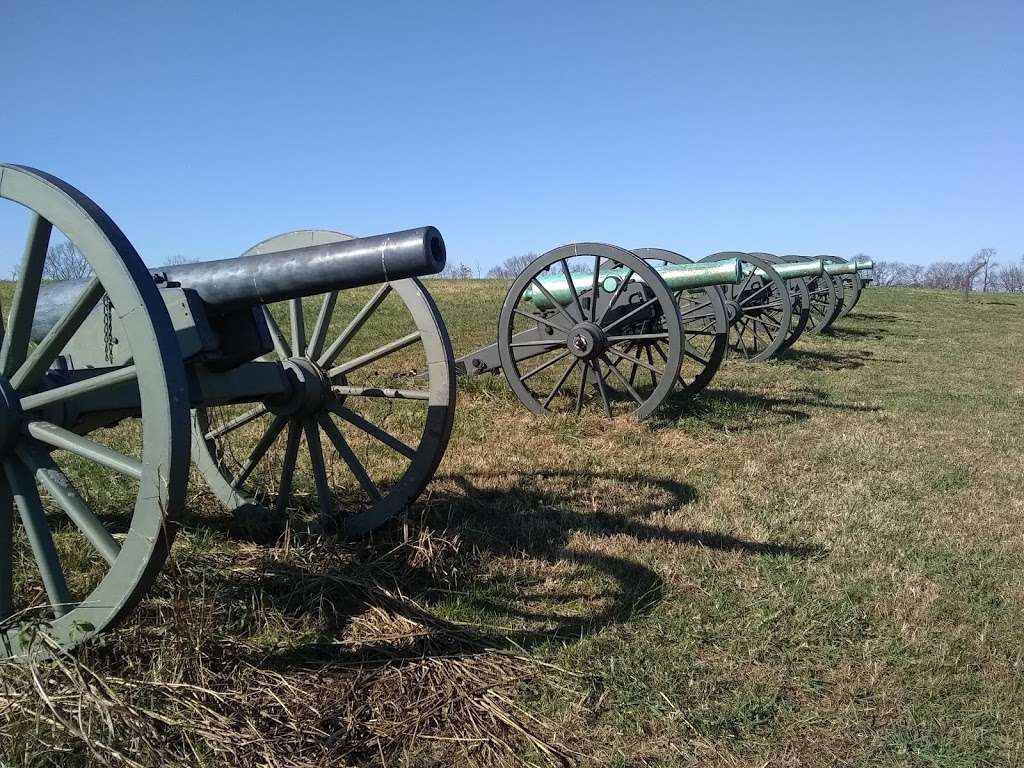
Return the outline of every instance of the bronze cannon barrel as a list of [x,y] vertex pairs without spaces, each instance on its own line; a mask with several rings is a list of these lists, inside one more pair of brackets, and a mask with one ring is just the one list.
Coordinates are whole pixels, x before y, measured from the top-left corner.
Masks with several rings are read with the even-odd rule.
[[[444,268],[446,257],[445,245],[440,231],[429,226],[420,228],[270,253],[196,263],[160,267],[150,270],[156,280],[179,284],[194,291],[214,313],[246,305],[265,304],[288,299],[438,273]],[[83,289],[86,280],[48,284],[40,289],[32,333],[33,339],[38,341],[59,319]]]

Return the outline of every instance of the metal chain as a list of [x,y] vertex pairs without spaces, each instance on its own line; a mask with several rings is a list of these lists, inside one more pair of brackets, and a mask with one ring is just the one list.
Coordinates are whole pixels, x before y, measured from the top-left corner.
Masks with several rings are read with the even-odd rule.
[[112,322],[112,303],[107,295],[103,295],[103,302],[104,324],[104,353],[106,361],[112,364],[114,360],[113,347]]

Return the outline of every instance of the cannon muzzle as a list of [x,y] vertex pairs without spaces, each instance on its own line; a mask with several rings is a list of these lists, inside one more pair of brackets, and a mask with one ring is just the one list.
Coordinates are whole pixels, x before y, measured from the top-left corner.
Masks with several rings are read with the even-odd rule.
[[825,264],[825,272],[832,276],[850,275],[854,274],[858,271],[855,263],[849,262],[833,262]]
[[[179,284],[196,292],[213,314],[248,305],[265,304],[288,299],[438,273],[444,268],[446,257],[445,245],[440,231],[429,226],[421,228],[270,253],[197,263],[161,267],[150,270],[156,280]],[[67,281],[44,286],[40,290],[32,333],[33,339],[37,341],[53,326],[82,291],[85,281]]]

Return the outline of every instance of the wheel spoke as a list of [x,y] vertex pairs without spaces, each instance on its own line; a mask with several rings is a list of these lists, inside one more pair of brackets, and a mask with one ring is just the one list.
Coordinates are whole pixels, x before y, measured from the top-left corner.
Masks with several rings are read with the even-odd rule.
[[611,353],[627,361],[635,364],[640,367],[650,371],[660,376],[665,375],[665,369],[660,369],[646,363],[642,360],[623,353],[613,347],[609,347],[606,351]]
[[737,342],[741,345],[740,349],[747,359],[751,356],[746,344],[744,336],[748,323],[748,319],[744,318],[739,328],[737,336]]
[[563,327],[554,323],[543,317],[514,308],[513,312],[526,318],[532,321],[538,322],[568,335],[569,331]]
[[0,472],[0,622],[11,615],[13,607],[13,500],[9,484]]
[[755,274],[754,269],[753,269],[745,275],[742,283],[738,286],[729,286],[729,288],[733,293],[734,296],[741,296],[750,284]]
[[69,384],[50,389],[22,398],[21,406],[24,411],[30,411],[90,393],[137,380],[137,371],[135,365],[130,365],[119,368]]
[[537,374],[563,359],[570,353],[567,349],[550,360],[541,364],[520,377],[520,380],[524,382],[533,376]]
[[531,283],[536,286],[556,310],[560,312],[569,322],[574,327],[578,321],[555,299],[547,288],[536,278],[532,278]]
[[275,350],[280,360],[286,360],[292,356],[292,352],[277,322],[272,315],[267,305],[262,305],[262,310],[267,323],[268,327]]
[[579,314],[581,321],[587,317],[583,310],[578,292],[573,281],[568,265],[567,260],[563,258],[560,261],[563,273],[568,284],[575,308]]
[[[684,344],[683,354],[699,363],[703,366],[707,367],[710,363],[710,359],[702,357],[695,352],[689,344]],[[660,347],[658,347],[658,348],[660,352]]]
[[326,416],[320,415],[320,423],[336,449],[368,496],[375,502],[381,499],[382,495],[349,445],[337,425]]
[[136,480],[141,480],[144,465],[136,459],[122,454],[102,444],[45,421],[32,421],[27,426],[29,434],[37,440],[51,446],[67,451]]
[[291,420],[289,424],[281,476],[275,501],[275,519],[282,519],[285,515],[291,491],[303,430],[297,420]]
[[291,349],[295,350],[297,354],[301,355],[306,346],[305,326],[302,301],[301,296],[290,300],[289,305],[289,309],[292,338]]
[[326,336],[334,311],[339,294],[339,291],[332,291],[324,296],[305,356],[312,360],[316,360],[321,353]]
[[370,421],[360,414],[344,406],[332,404],[331,412],[358,428],[372,436],[385,445],[391,448],[409,460],[415,458],[416,450],[374,423]]
[[314,479],[320,511],[320,519],[325,522],[331,518],[333,507],[329,483],[325,466],[323,450],[318,427],[316,422],[308,419],[304,424],[307,447],[313,469]]
[[669,335],[666,331],[661,333],[643,333],[619,336],[610,336],[605,339],[610,343],[615,343],[627,341],[640,341],[665,340],[669,339]]
[[607,332],[623,323],[648,307],[659,301],[658,297],[654,297],[637,306],[637,307],[628,313],[618,318],[613,322],[607,326],[602,327],[604,331]]
[[98,303],[103,294],[103,288],[98,279],[93,277],[71,307],[57,324],[53,326],[11,378],[10,383],[15,390],[21,390],[33,386],[60,353]]
[[644,400],[634,389],[631,385],[619,371],[616,366],[610,363],[606,356],[602,354],[602,359],[610,370],[618,379],[623,385],[631,396],[638,404],[642,404]]
[[590,320],[594,322],[596,317],[599,280],[600,264],[601,258],[598,254],[594,256],[593,279],[591,290]]
[[11,311],[0,351],[0,369],[8,377],[25,362],[42,276],[53,224],[34,212],[32,219],[13,297]]
[[781,329],[781,323],[763,313],[753,317],[753,322],[759,322],[771,328],[777,329]]
[[658,386],[654,371],[654,359],[651,351],[651,347],[648,343],[644,348],[649,366],[649,372],[652,388],[656,388]]
[[537,340],[536,341],[516,342],[510,342],[508,346],[511,348],[532,348],[540,346],[552,348],[557,347],[564,346],[565,341]]
[[69,480],[53,461],[51,457],[44,452],[20,446],[17,450],[17,455],[29,470],[41,484],[51,498],[60,506],[70,519],[108,564],[113,565],[121,551],[121,547],[103,525]]
[[593,364],[597,378],[598,389],[601,396],[606,417],[611,418],[612,414],[605,379],[601,374],[600,363],[595,359]]
[[21,463],[13,459],[8,459],[3,464],[6,477],[11,489],[23,524],[54,615],[59,618],[73,608],[72,601],[54,542],[47,523],[41,500],[32,477]]
[[330,370],[329,378],[333,379],[340,375],[347,374],[411,345],[421,339],[421,331],[416,331],[347,362]]
[[763,311],[773,309],[778,310],[782,310],[782,303],[781,299],[778,299],[769,303],[750,306],[744,305],[744,311],[748,312]]
[[277,416],[254,447],[248,458],[244,462],[230,484],[232,488],[238,488],[248,477],[265,455],[273,443],[280,434],[287,422],[287,418],[283,416]]
[[269,409],[264,405],[260,405],[238,416],[223,424],[219,427],[206,433],[205,439],[210,440],[216,439],[242,426],[267,413]]
[[628,269],[624,278],[616,288],[609,301],[602,312],[601,316],[596,322],[597,326],[602,326],[610,310],[615,304],[627,285],[631,280],[635,273],[632,269]]
[[391,290],[390,283],[384,283],[353,318],[337,338],[319,358],[318,365],[322,367],[329,367],[345,347],[389,294]]
[[582,361],[582,370],[579,387],[577,393],[575,403],[575,414],[577,415],[581,414],[587,381],[589,376],[590,366],[586,361]]
[[699,317],[707,316],[705,314],[697,315],[698,310],[711,307],[711,301],[705,301],[689,305],[688,305],[686,309],[680,309],[680,317],[683,318],[695,319]]
[[543,408],[547,409],[558,392],[576,366],[578,360],[574,358],[570,362],[568,366],[563,373],[560,378],[543,403]]
[[744,296],[740,294],[739,304],[745,309],[752,300],[764,292],[773,288],[774,284],[769,282],[748,295]]

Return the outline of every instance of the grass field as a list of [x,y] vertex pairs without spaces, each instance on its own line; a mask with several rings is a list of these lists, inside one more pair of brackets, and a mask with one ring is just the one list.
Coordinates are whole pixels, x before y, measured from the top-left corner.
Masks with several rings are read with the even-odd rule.
[[[0,666],[0,763],[7,765],[440,765],[484,763],[636,766],[1017,765],[1024,762],[1024,645],[1024,537],[1024,298],[873,288],[829,336],[803,338],[781,361],[758,365],[728,363],[699,400],[674,402],[648,422],[528,415],[498,376],[461,382],[455,432],[440,472],[407,521],[354,544],[266,541],[244,534],[195,487],[191,519],[152,594],[122,627],[75,658],[49,664]],[[491,281],[430,282],[459,354],[492,340],[504,284]]]

